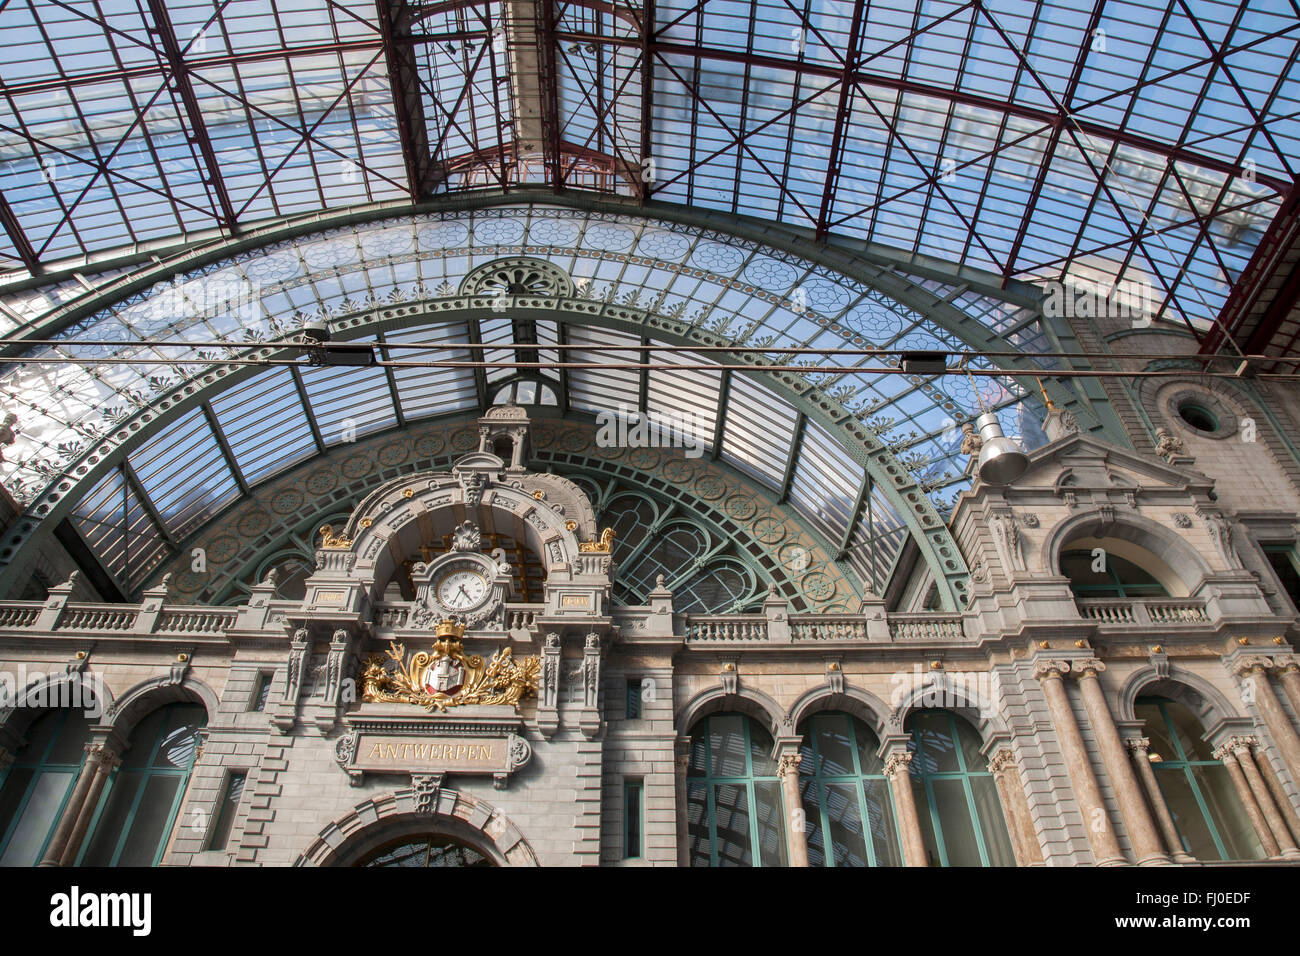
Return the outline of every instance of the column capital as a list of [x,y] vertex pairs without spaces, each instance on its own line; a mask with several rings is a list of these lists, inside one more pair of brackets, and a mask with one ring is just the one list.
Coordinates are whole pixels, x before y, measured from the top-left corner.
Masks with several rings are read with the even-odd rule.
[[1260,655],[1243,656],[1232,663],[1232,671],[1235,676],[1243,676],[1257,670],[1266,673],[1273,665],[1273,661],[1268,657]]
[[778,777],[783,778],[789,773],[793,773],[797,775],[802,758],[800,753],[782,753],[778,759],[778,766],[777,773]]
[[1300,672],[1300,663],[1293,657],[1286,657],[1288,658],[1275,659],[1275,664],[1280,674],[1284,674],[1292,672]]
[[1106,670],[1106,666],[1104,662],[1097,657],[1072,660],[1070,663],[1072,673],[1081,678],[1088,676],[1095,677]]
[[910,772],[910,764],[913,758],[913,753],[906,750],[895,750],[888,754],[884,763],[884,775],[890,778],[900,771],[904,773]]
[[1035,660],[1034,665],[1033,676],[1038,680],[1054,678],[1060,678],[1071,671],[1071,662],[1068,660],[1047,658]]
[[1215,759],[1226,760],[1229,755],[1239,754],[1243,751],[1249,756],[1253,747],[1257,746],[1257,739],[1251,735],[1233,735],[1228,738],[1217,748],[1213,751],[1212,755]]
[[1125,746],[1131,753],[1145,756],[1149,755],[1150,745],[1149,737],[1139,736],[1125,738],[1124,742]]

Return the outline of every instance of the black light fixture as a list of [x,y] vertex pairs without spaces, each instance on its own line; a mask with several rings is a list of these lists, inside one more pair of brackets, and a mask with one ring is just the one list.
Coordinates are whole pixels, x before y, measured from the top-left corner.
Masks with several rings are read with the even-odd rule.
[[312,319],[303,323],[302,330],[302,334],[308,339],[315,343],[322,343],[330,340],[330,333],[327,323],[321,319]]
[[944,374],[947,370],[948,352],[939,350],[920,350],[916,351],[908,351],[901,353],[901,368],[905,373],[930,376]]
[[339,343],[330,345],[322,349],[323,364],[329,366],[366,367],[376,364],[376,358],[373,346],[361,343]]

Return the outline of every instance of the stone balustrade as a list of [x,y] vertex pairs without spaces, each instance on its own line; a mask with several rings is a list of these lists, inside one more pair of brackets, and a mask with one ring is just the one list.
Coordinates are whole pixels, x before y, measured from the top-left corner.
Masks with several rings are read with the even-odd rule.
[[1107,599],[1081,598],[1076,601],[1081,617],[1102,625],[1135,626],[1148,626],[1208,623],[1210,619],[1203,601],[1195,598]]

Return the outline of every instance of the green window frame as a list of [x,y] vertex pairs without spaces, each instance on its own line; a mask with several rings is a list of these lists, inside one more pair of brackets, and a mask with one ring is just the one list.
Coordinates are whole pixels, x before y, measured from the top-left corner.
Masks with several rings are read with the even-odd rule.
[[[1209,745],[1199,733],[1201,729],[1190,712],[1174,701],[1160,697],[1138,697],[1135,703],[1135,713],[1143,722],[1153,753],[1161,759],[1150,761],[1163,798],[1173,818],[1185,851],[1199,860],[1211,860],[1216,854],[1219,861],[1265,858],[1266,854],[1242,806],[1223,762],[1213,758]],[[1176,714],[1175,708],[1182,708],[1182,715]],[[1188,812],[1193,805],[1199,813]]]
[[[810,866],[902,866],[902,858],[898,826],[889,779],[884,775],[883,764],[875,753],[880,741],[864,723],[844,712],[829,712],[815,715],[808,721],[801,753],[800,777]],[[825,845],[830,836],[830,853]]]
[[[199,729],[207,723],[203,706],[189,703],[166,704],[142,718],[131,734],[131,744],[101,796],[77,862],[84,866],[159,865],[172,835],[196,757]],[[160,822],[150,856],[147,837],[151,814]]]
[[[1092,551],[1075,549],[1061,553],[1062,574],[1071,578],[1070,588],[1077,598],[1120,598],[1167,597],[1168,593],[1156,579],[1135,563],[1122,556],[1106,552],[1103,575],[1109,580],[1099,583],[1078,583],[1065,569],[1068,560],[1085,560],[1090,566],[1093,559]],[[1139,575],[1147,580],[1132,580]]]
[[234,823],[247,781],[247,770],[230,771],[226,779],[213,828],[208,840],[206,850],[224,850],[228,847]]
[[264,712],[268,705],[271,686],[275,675],[267,671],[260,671],[255,682],[253,695],[250,699],[249,712]]
[[932,866],[1015,866],[1015,860],[1006,826],[1005,815],[977,732],[951,711],[926,709],[912,712],[905,725],[913,758],[910,764],[910,776],[927,854]]
[[767,731],[743,714],[730,713],[707,716],[692,728],[691,756],[687,782],[687,823],[691,866],[786,866],[788,859],[786,816],[781,785],[771,753],[773,742]]
[[624,780],[623,847],[623,859],[644,859],[644,783],[641,778]]
[[[89,725],[85,718],[67,708],[47,711],[36,718],[27,735],[30,742],[19,750],[13,763],[0,771],[0,866],[34,866],[41,860],[57,827],[86,759],[85,747],[90,741]],[[50,805],[56,808],[45,824],[45,833],[34,846],[35,852],[27,851],[20,860],[12,855],[21,848],[14,845],[14,839],[24,827],[34,825],[28,813],[38,814]],[[62,758],[73,745],[80,757],[76,762]],[[59,776],[66,776],[63,786],[59,786]],[[48,732],[48,739],[41,738]]]
[[641,692],[642,682],[640,678],[628,678],[626,684],[626,706],[625,717],[629,720],[639,720],[642,716],[642,696]]

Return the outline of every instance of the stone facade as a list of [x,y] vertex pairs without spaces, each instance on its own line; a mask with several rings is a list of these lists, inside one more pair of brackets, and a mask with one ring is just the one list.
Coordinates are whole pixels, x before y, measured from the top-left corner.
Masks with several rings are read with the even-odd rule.
[[[1148,763],[1151,744],[1134,710],[1138,694],[1156,689],[1188,705],[1232,780],[1270,860],[1300,858],[1300,658],[1294,653],[1295,614],[1260,550],[1261,537],[1294,540],[1297,493],[1267,441],[1250,449],[1278,473],[1247,488],[1228,476],[1241,462],[1166,441],[1159,453],[1125,450],[1071,430],[1032,454],[1028,471],[1008,487],[978,483],[959,500],[950,527],[971,571],[970,603],[959,612],[894,613],[869,592],[853,612],[798,612],[774,589],[757,614],[680,615],[662,582],[642,607],[612,605],[609,588],[617,573],[591,503],[572,481],[525,470],[529,422],[513,407],[494,409],[480,423],[480,448],[458,457],[450,471],[404,476],[382,484],[322,540],[303,601],[276,599],[274,580],[257,584],[239,608],[175,605],[164,582],[133,606],[86,603],[75,575],[42,602],[6,602],[0,609],[0,659],[7,670],[34,676],[0,715],[0,762],[12,762],[42,701],[78,681],[97,687],[105,711],[91,724],[93,759],[87,761],[44,857],[48,865],[74,862],[103,782],[144,714],[171,700],[202,703],[208,722],[163,859],[171,865],[329,865],[353,863],[384,842],[433,831],[464,842],[496,863],[520,865],[677,865],[687,862],[684,779],[692,729],[710,713],[743,712],[771,734],[788,812],[799,806],[798,755],[811,715],[847,711],[875,731],[893,792],[903,858],[914,865],[925,861],[908,774],[905,721],[917,709],[941,707],[968,719],[981,739],[1017,863],[1027,865],[1189,864]],[[517,604],[504,592],[465,617],[464,650],[485,658],[507,646],[517,661],[537,657],[538,687],[515,705],[467,705],[429,712],[416,705],[362,699],[365,662],[397,641],[409,652],[429,650],[435,634],[418,620],[421,599],[394,602],[386,584],[423,540],[467,523],[525,538],[548,570],[542,601]],[[505,768],[487,772],[417,767],[359,771],[358,740],[382,732],[429,740],[525,741]],[[1136,599],[1078,599],[1059,569],[1065,549],[1095,549],[1144,562],[1168,596]],[[226,846],[210,848],[220,802],[234,772],[247,775]],[[624,847],[627,782],[640,786],[642,850],[629,860]],[[805,834],[787,826],[788,860],[807,865]],[[266,708],[255,698],[269,678]],[[640,704],[629,716],[629,686]]]

